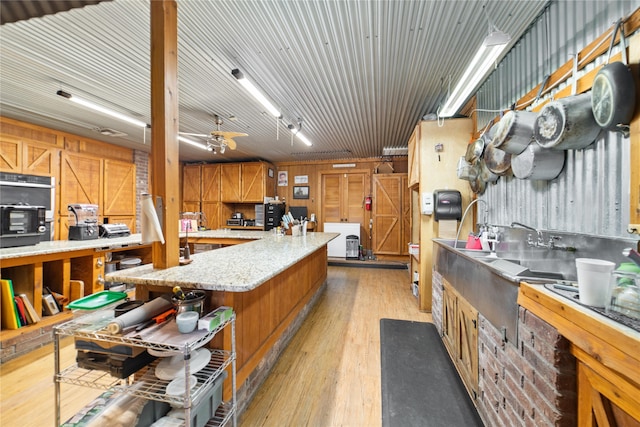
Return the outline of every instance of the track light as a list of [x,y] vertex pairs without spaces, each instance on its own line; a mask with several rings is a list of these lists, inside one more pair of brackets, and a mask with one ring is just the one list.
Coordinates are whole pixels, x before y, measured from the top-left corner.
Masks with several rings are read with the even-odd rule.
[[274,117],[279,118],[282,116],[279,110],[271,104],[271,103],[260,91],[257,87],[252,84],[249,80],[245,78],[242,72],[238,68],[231,71],[232,74],[245,89],[269,111]]
[[312,146],[313,145],[309,139],[301,133],[302,123],[301,119],[298,119],[298,127],[294,126],[293,124],[289,124],[287,127],[291,132],[294,135],[299,139],[306,145],[308,146]]
[[494,29],[484,40],[480,48],[474,57],[456,86],[449,96],[446,102],[437,115],[441,117],[450,117],[456,114],[459,109],[469,96],[477,87],[481,80],[485,78],[486,74],[506,47],[510,39],[509,35],[494,28]]
[[297,131],[297,132],[292,129],[291,132],[306,145],[308,146],[312,146],[313,144],[309,141],[307,137],[302,134],[301,132]]
[[102,113],[132,124],[144,128],[150,128],[150,125],[146,123],[115,111],[91,102],[82,98],[80,98],[62,90],[58,90],[56,94],[85,107]]

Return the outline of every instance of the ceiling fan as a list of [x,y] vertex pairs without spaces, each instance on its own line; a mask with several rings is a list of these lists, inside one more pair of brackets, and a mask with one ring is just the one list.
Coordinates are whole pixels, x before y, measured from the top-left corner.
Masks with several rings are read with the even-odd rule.
[[237,149],[237,144],[233,138],[243,136],[249,136],[245,133],[220,131],[220,127],[223,123],[222,117],[218,115],[214,115],[214,122],[216,125],[216,130],[212,131],[208,134],[201,134],[180,132],[180,135],[191,136],[203,138],[206,138],[207,142],[207,150],[215,152],[217,147],[222,155],[227,147],[232,150]]

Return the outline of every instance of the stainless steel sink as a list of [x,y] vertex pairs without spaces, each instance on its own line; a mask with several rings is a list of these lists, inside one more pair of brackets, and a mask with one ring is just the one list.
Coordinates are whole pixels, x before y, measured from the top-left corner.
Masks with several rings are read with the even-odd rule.
[[[459,242],[454,251],[485,265],[499,275],[517,284],[521,281],[538,282],[547,282],[566,279],[566,275],[560,271],[562,271],[561,261],[556,259],[551,260],[528,258],[521,253],[514,253],[506,251],[500,251],[494,252],[464,248],[465,242]],[[453,241],[443,240],[438,241],[453,248]],[[542,270],[541,266],[550,268]]]

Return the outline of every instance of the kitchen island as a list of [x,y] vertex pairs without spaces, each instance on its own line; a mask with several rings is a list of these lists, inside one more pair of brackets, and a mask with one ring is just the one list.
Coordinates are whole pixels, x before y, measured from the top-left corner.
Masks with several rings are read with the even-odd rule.
[[[136,284],[136,298],[147,299],[157,294],[170,292],[174,286],[180,286],[183,290],[198,289],[207,291],[205,311],[220,306],[232,306],[236,314],[236,337],[238,401],[240,413],[275,363],[279,354],[299,327],[325,285],[327,274],[327,243],[336,237],[337,233],[309,233],[305,236],[278,236],[270,232],[233,230],[216,230],[189,234],[189,241],[226,243],[236,240],[247,242],[191,255],[191,264],[165,269],[155,269],[152,264],[119,271],[107,275],[106,280]],[[226,333],[215,339],[210,345],[217,348],[230,348],[231,336]],[[230,393],[230,384],[225,385],[225,393]]]

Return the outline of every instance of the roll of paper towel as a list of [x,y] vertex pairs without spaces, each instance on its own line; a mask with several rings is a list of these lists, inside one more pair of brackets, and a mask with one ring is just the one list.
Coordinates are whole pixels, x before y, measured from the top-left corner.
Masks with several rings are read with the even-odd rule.
[[142,194],[142,216],[141,220],[142,232],[141,240],[143,244],[159,241],[164,245],[165,242],[159,220],[152,200],[152,196],[148,194]]
[[173,307],[172,303],[168,298],[162,297],[158,297],[150,301],[113,319],[107,326],[108,333],[115,334],[121,333],[123,329],[149,320],[156,316],[165,312]]

